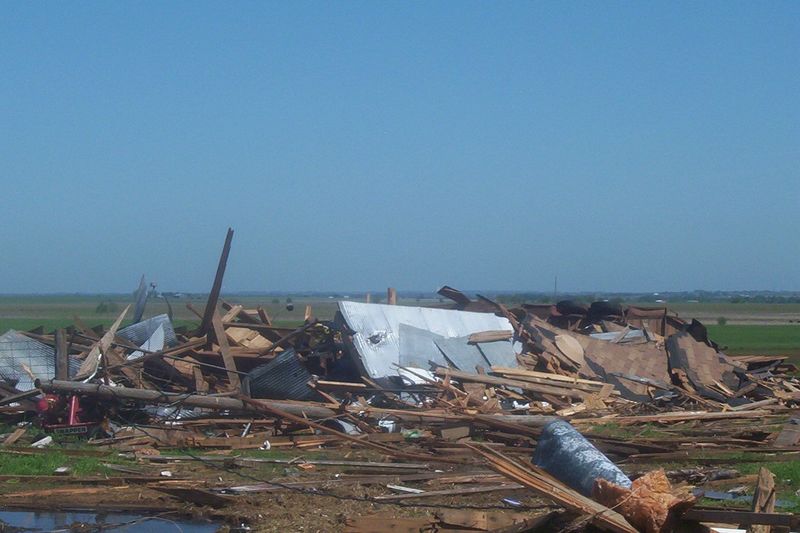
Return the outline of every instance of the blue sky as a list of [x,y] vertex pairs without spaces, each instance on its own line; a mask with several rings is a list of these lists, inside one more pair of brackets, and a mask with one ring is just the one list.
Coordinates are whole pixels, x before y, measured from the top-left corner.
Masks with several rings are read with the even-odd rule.
[[692,2],[71,2],[4,2],[0,19],[0,182],[4,194],[0,220],[0,292],[95,292],[132,290],[143,272],[164,290],[208,290],[227,226],[236,230],[225,290],[367,290],[389,286],[429,291],[445,283],[466,288],[549,290],[557,273],[562,290],[634,291],[699,289],[800,289],[800,2]]

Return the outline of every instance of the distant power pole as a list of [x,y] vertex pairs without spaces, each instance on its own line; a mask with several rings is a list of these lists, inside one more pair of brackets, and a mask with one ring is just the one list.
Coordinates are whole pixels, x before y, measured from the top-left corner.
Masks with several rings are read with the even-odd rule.
[[558,280],[557,273],[554,278],[554,282],[553,301],[554,303],[557,302],[557,286]]

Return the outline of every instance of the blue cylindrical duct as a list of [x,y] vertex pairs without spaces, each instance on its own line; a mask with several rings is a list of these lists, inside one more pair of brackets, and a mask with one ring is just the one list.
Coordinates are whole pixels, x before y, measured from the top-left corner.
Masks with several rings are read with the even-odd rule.
[[629,489],[632,481],[612,462],[566,421],[554,420],[543,427],[533,458],[534,463],[570,487],[590,497],[595,479],[602,478]]

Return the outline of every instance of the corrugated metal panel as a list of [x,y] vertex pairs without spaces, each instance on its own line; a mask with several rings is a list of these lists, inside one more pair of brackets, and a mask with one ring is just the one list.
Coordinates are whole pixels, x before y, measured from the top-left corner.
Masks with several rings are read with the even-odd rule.
[[[55,350],[51,347],[24,335],[14,330],[9,330],[0,337],[0,378],[21,391],[33,390],[35,378],[46,380],[54,379],[55,373]],[[28,369],[33,376],[29,374]]]
[[[165,341],[164,325],[160,324],[156,330],[140,348],[143,350],[151,352],[155,352],[163,350]],[[145,352],[136,350],[127,356],[127,360],[134,360],[143,356]]]
[[167,314],[161,314],[129,326],[120,330],[117,335],[130,341],[134,344],[141,347],[150,339],[159,327],[163,325],[164,337],[164,345],[168,347],[177,345],[178,341],[171,322]]
[[250,372],[245,379],[245,386],[252,398],[305,400],[315,400],[320,399],[317,393],[307,385],[313,377],[302,364],[292,349],[280,353],[268,363],[257,367]]
[[375,378],[397,375],[397,370],[392,364],[400,364],[400,325],[405,324],[448,338],[468,336],[473,333],[491,330],[512,330],[510,323],[504,318],[488,313],[480,313],[441,309],[363,303],[347,301],[340,301],[339,310],[350,329],[356,332],[353,336],[353,341],[364,368],[370,377]]

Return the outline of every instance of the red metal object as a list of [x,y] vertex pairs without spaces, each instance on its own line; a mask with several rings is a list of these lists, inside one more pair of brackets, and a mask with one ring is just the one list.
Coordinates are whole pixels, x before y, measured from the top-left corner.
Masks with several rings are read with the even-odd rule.
[[81,398],[77,395],[62,396],[48,394],[38,401],[37,406],[41,427],[46,430],[58,433],[87,433],[92,428],[100,424],[101,420],[95,419],[81,406]]

